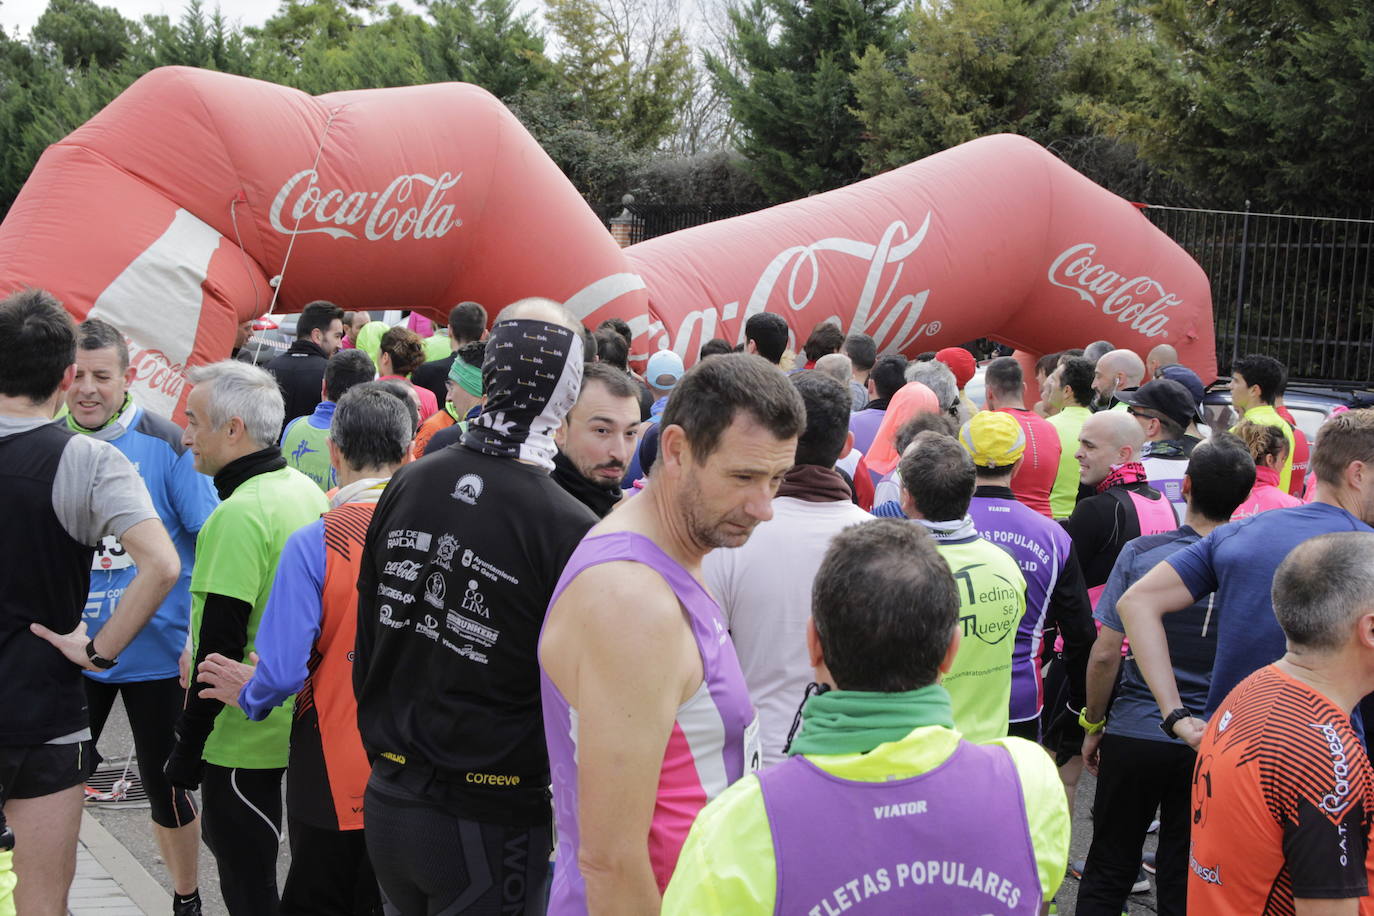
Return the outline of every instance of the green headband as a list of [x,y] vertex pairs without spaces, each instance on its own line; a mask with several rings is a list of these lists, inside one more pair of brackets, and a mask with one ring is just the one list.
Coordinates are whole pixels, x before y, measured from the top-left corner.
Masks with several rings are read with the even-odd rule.
[[475,397],[480,397],[484,393],[481,368],[470,365],[455,355],[448,377],[449,380],[455,382],[469,394]]

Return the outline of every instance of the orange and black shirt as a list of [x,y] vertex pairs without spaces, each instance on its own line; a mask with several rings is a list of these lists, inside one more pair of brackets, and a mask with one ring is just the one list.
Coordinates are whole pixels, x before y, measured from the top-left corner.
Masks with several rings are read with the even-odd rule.
[[1359,897],[1362,916],[1374,916],[1374,899],[1368,897],[1371,865],[1369,835],[1374,806],[1374,770],[1344,711],[1316,691],[1269,664],[1242,681],[1217,708],[1200,745],[1193,783],[1192,832],[1187,912],[1212,916],[1284,916],[1295,913],[1294,898],[1338,899]]

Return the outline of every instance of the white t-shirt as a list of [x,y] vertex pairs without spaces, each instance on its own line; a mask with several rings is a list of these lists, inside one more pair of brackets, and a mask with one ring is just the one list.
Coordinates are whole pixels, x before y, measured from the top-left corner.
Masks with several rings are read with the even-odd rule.
[[809,502],[788,496],[773,499],[774,518],[757,526],[747,542],[739,548],[715,550],[706,556],[703,566],[707,586],[720,605],[729,626],[750,695],[759,717],[764,766],[784,760],[783,747],[807,685],[813,678],[806,645],[806,624],[811,614],[812,582],[833,537],[848,526],[871,520],[871,516],[850,501]]

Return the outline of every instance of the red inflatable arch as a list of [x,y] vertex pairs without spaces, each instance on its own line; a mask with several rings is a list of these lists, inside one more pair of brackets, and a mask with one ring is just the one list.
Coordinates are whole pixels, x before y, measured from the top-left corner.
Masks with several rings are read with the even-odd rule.
[[530,294],[577,302],[583,290],[626,314],[644,311],[644,293],[634,289],[612,303],[597,282],[626,273],[626,259],[574,188],[510,112],[490,94],[472,85],[448,84],[337,93],[316,98],[278,85],[190,68],[164,68],[145,75],[93,119],[45,152],[0,229],[0,294],[29,285],[51,290],[79,320],[92,313],[110,320],[130,337],[138,378],[134,390],[140,401],[163,414],[177,413],[185,394],[184,369],[228,356],[237,322],[268,312],[277,276],[275,312],[294,312],[313,299],[329,299],[348,309],[410,308],[442,320],[454,303],[471,299],[493,309]]
[[[984,137],[854,185],[743,216],[677,232],[627,248],[632,269],[649,292],[649,311],[630,320],[639,356],[669,346],[691,364],[704,341],[715,336],[742,343],[747,316],[766,310],[785,316],[799,345],[819,322],[834,321],[845,331],[873,334],[882,352],[920,353],[988,335],[1036,356],[1105,339],[1143,355],[1160,342],[1176,346],[1181,361],[1209,380],[1215,377],[1215,345],[1209,283],[1198,264],[1129,203],[1098,186],[1028,139],[1009,135]],[[624,310],[608,298],[640,282],[628,276],[605,286],[606,306],[588,300],[590,323]]]

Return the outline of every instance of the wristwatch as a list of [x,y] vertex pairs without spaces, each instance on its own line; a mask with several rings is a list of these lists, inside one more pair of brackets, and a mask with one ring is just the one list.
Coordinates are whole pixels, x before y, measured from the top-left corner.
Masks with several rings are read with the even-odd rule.
[[1105,714],[1101,721],[1096,722],[1092,722],[1087,719],[1086,706],[1080,711],[1078,722],[1086,734],[1095,734],[1103,730],[1107,720]]
[[88,641],[85,649],[87,657],[93,665],[102,670],[108,670],[112,668],[117,664],[117,660],[108,659],[104,658],[97,654],[94,645],[94,639]]
[[1179,707],[1170,712],[1161,722],[1159,726],[1162,731],[1170,738],[1178,738],[1174,731],[1176,724],[1183,719],[1192,717],[1192,713],[1185,708]]

